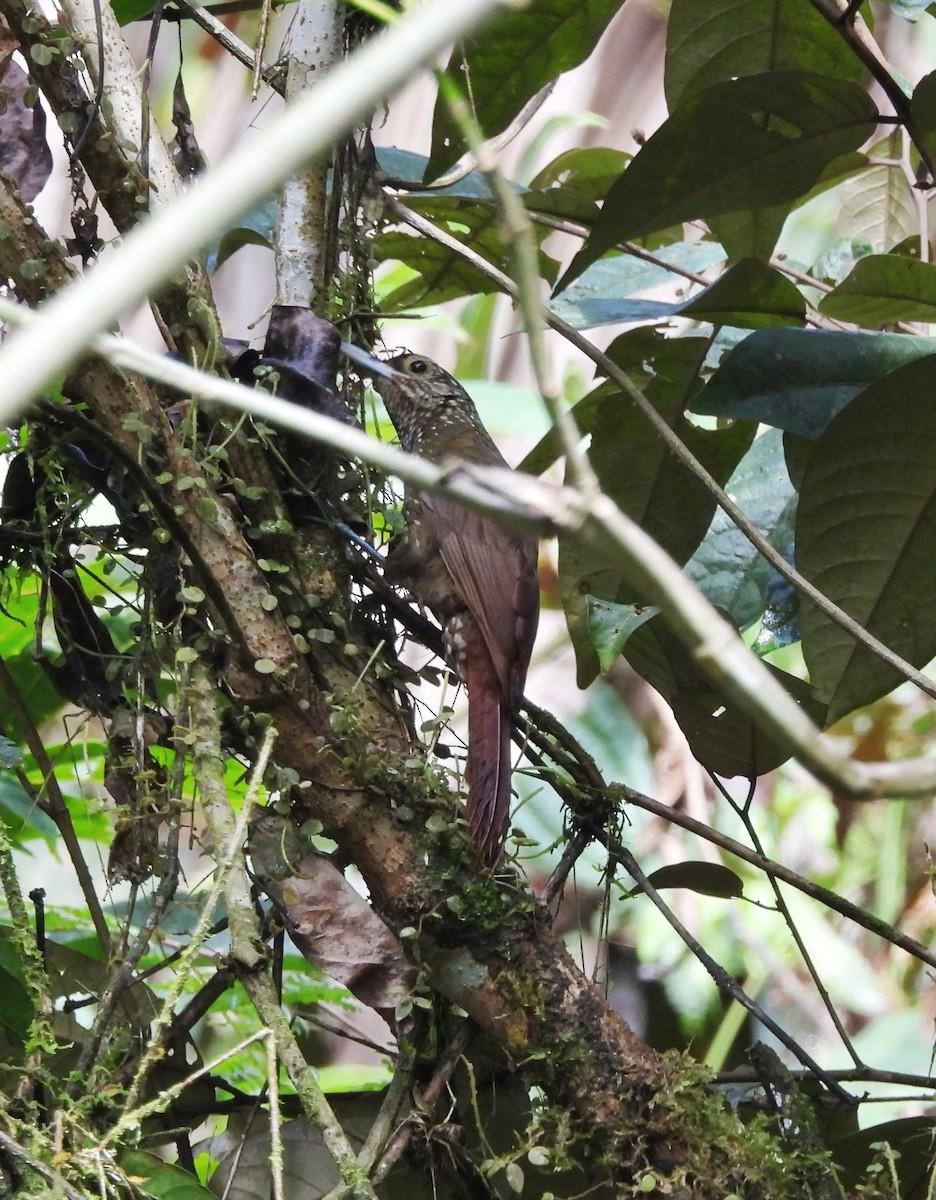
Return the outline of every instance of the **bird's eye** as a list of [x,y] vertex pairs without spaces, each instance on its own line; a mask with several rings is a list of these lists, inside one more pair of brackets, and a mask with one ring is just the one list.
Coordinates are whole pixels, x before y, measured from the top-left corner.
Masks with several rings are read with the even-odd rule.
[[413,358],[408,365],[410,372],[414,374],[422,374],[426,372],[428,368],[428,364],[427,361],[420,358]]

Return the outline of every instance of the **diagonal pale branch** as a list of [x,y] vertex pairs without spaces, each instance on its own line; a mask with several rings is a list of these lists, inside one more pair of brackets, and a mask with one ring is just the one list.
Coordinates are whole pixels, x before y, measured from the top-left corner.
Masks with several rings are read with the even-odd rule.
[[[226,404],[322,443],[345,455],[361,459],[416,486],[450,496],[471,507],[507,521],[532,526],[543,532],[562,532],[607,546],[610,537],[651,603],[661,606],[674,630],[705,671],[754,719],[762,731],[786,746],[819,780],[852,796],[918,796],[936,793],[936,762],[929,760],[894,763],[857,763],[842,756],[803,711],[664,550],[604,494],[584,496],[573,488],[557,486],[511,471],[456,462],[441,467],[376,440],[358,429],[278,398],[196,370],[174,360],[136,347],[125,339],[104,335],[93,340],[93,349],[118,365],[147,375],[184,392]],[[42,319],[29,320],[25,311],[0,300],[0,316],[39,326]]]
[[312,91],[288,109],[265,131],[261,152],[253,143],[242,146],[181,196],[128,236],[118,251],[96,264],[82,280],[66,288],[45,307],[41,321],[16,332],[0,352],[0,421],[7,424],[51,378],[61,371],[85,350],[92,337],[167,280],[202,248],[209,239],[271,193],[289,174],[318,158],[424,64],[501,9],[504,0],[463,0],[455,6],[448,0],[434,0],[367,45],[334,70]]

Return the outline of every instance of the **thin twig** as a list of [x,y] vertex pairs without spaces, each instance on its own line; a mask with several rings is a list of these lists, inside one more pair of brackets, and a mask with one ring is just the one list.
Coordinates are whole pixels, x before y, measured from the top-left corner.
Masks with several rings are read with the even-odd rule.
[[[732,838],[708,826],[685,813],[631,789],[613,785],[612,790],[619,790],[625,801],[699,836],[771,876],[779,879],[889,943],[903,950],[914,958],[936,969],[936,953],[891,925],[826,888],[813,882],[782,864],[767,858]],[[603,831],[593,830],[596,839],[604,842]]]
[[[253,72],[256,62],[256,54],[208,9],[200,5],[191,3],[186,0],[173,0],[181,12],[194,21],[222,47],[243,65]],[[265,64],[259,67],[260,78],[276,93],[283,96],[285,89],[285,79],[282,67],[277,64]]]
[[855,1105],[855,1099],[810,1056],[787,1031],[748,996],[740,985],[705,949],[683,924],[662,898],[627,848],[618,842],[613,849],[613,855],[634,879],[696,958],[706,969],[718,988],[729,995],[756,1018],[820,1080],[846,1105]]
[[[855,1066],[860,1068],[863,1064],[857,1053],[823,981],[811,957],[776,878],[769,873],[765,873],[774,896],[776,905],[794,941],[826,1011]],[[751,818],[750,807],[755,785],[752,780],[745,804],[738,804],[718,776],[708,770],[709,778],[742,823],[747,832],[756,853],[765,858],[762,843]]]

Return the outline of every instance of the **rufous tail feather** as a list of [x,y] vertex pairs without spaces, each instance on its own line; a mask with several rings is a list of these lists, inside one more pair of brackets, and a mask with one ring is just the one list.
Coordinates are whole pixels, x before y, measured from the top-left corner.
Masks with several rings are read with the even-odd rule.
[[499,859],[509,820],[511,769],[511,715],[490,660],[479,665],[481,669],[470,671],[468,681],[468,752],[466,770],[468,786],[467,813],[470,833],[479,857],[484,864],[494,867]]

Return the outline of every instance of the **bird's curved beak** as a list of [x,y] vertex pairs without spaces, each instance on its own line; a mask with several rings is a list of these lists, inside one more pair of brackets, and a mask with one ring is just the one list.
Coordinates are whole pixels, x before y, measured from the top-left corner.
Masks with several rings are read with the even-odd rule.
[[348,342],[342,341],[340,345],[340,351],[358,367],[362,369],[364,373],[390,379],[398,377],[400,373],[373,355]]

